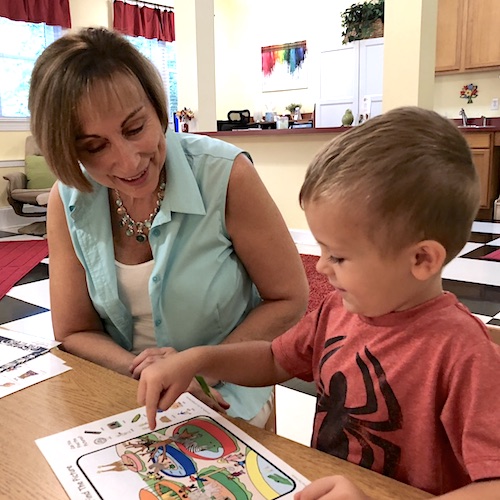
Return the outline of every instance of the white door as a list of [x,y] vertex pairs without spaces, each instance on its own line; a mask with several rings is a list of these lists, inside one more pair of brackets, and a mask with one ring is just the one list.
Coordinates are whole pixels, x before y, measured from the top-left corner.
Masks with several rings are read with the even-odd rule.
[[[368,102],[370,106],[368,113],[370,117],[376,116],[382,113],[383,79],[384,41],[382,37],[360,41],[359,50],[360,50],[359,61],[359,103]],[[364,109],[363,103],[359,105]]]
[[[319,99],[316,106],[315,117],[315,127],[337,127],[342,125],[341,119],[347,108],[351,109],[355,118],[354,124],[357,124],[361,113],[368,112],[370,117],[378,115],[382,112],[383,63],[383,38],[378,38],[353,42],[331,50],[325,50],[320,53],[320,76]],[[367,102],[369,110],[364,109]]]
[[355,117],[357,113],[358,91],[358,66],[359,50],[356,44],[352,43],[339,48],[320,52],[320,77],[319,100],[316,107],[315,116],[315,127],[334,127],[342,125],[341,119],[347,108],[351,109]]

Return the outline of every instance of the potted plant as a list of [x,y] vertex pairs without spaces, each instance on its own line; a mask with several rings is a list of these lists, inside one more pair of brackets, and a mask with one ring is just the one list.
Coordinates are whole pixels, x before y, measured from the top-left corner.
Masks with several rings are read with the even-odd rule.
[[294,115],[296,108],[298,107],[300,112],[300,110],[302,105],[300,104],[292,103],[285,107],[287,108],[284,109],[288,110],[291,116]]
[[343,29],[342,33],[343,45],[353,41],[379,37],[383,36],[384,10],[384,0],[371,0],[361,3],[353,4],[341,14],[341,25]]
[[192,110],[189,108],[184,107],[184,108],[176,112],[176,115],[179,120],[182,124],[182,131],[185,132],[189,132],[189,128],[188,121],[189,121],[194,118],[194,114]]

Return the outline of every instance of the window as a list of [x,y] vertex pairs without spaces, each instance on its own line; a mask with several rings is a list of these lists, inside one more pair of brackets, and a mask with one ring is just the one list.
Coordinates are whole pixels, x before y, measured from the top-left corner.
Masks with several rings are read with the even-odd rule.
[[[38,24],[19,21],[14,21],[0,17],[0,130],[8,130],[29,129],[28,93],[31,74],[35,61],[44,49],[63,34],[63,28],[56,26],[49,26],[43,23]],[[178,107],[176,59],[175,42],[168,43],[157,40],[128,36],[129,41],[144,55],[150,59],[160,72],[167,93],[170,119]]]
[[58,26],[49,26],[43,23],[38,24],[19,21],[14,21],[0,17],[0,127],[4,130],[13,130],[19,128],[28,128],[28,96],[31,73],[36,59],[47,46],[62,35],[63,29]]
[[165,42],[154,39],[149,39],[142,37],[127,36],[127,38],[142,54],[152,61],[158,70],[162,78],[167,94],[169,110],[169,122],[173,125],[173,114],[178,110],[177,81],[175,42]]

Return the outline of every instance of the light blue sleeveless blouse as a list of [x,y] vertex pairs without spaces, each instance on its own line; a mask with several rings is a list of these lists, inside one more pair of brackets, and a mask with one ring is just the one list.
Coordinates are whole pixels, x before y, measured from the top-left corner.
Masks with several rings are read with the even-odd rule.
[[[150,243],[155,263],[149,282],[155,336],[158,346],[171,346],[180,351],[193,346],[218,344],[262,301],[255,287],[237,256],[225,226],[225,211],[227,187],[234,158],[243,151],[234,146],[219,140],[203,136],[184,134],[176,134],[169,129],[167,133],[167,182],[164,199],[150,231]],[[116,342],[127,350],[132,350],[132,316],[119,298],[112,238],[108,189],[89,179],[94,189],[92,193],[82,193],[61,183],[59,188],[75,252],[85,270],[89,294],[96,310],[102,319],[105,329]],[[247,388],[225,383],[219,391],[231,405],[230,415],[250,419],[256,415],[269,397],[271,388]]]

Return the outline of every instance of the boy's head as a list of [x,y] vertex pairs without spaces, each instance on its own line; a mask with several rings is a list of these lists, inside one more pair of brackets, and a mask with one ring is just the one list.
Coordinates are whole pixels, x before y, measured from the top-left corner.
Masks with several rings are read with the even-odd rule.
[[307,210],[308,203],[331,201],[357,217],[367,236],[384,255],[396,254],[402,248],[423,240],[438,241],[446,251],[445,264],[455,257],[468,240],[472,223],[479,207],[479,181],[467,143],[455,125],[435,112],[415,107],[401,107],[371,119],[334,139],[320,151],[309,166],[300,194],[301,205]]

